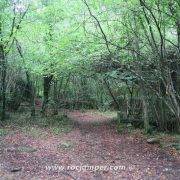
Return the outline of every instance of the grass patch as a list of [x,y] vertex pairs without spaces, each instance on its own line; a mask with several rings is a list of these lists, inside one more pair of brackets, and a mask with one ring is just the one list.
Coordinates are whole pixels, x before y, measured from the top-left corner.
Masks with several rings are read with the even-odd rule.
[[62,133],[67,133],[71,131],[73,127],[73,125],[72,121],[68,119],[65,115],[61,114],[55,116],[49,117],[42,117],[40,114],[33,118],[31,118],[29,114],[23,113],[14,113],[11,119],[7,120],[6,125],[8,126],[15,127],[21,130],[25,133],[36,138],[41,137],[41,138],[45,136],[47,134],[43,131],[46,129],[50,129],[55,135]]
[[34,147],[24,146],[20,146],[20,148],[19,146],[17,150],[20,152],[32,153],[37,151],[37,149],[32,148]]
[[131,124],[133,123],[123,123],[117,118],[118,119],[114,119],[113,122],[116,126],[117,132],[121,134],[122,133],[129,132],[127,133],[132,133],[135,129],[135,127]]
[[121,134],[122,133],[124,133],[126,128],[125,124],[120,124],[120,122],[117,126],[117,132]]
[[53,132],[53,134],[57,135],[61,133],[68,133],[73,129],[73,125],[72,121],[71,121],[66,117],[60,116],[56,116],[58,117],[55,117],[49,121],[47,121],[48,127],[50,127],[52,132]]
[[35,138],[43,138],[45,135],[44,131],[41,129],[37,127],[33,127],[25,126],[21,128],[22,132],[23,132],[29,136],[31,136]]
[[92,125],[96,127],[96,126],[100,126],[102,123],[98,121],[97,122],[93,122]]
[[73,148],[74,144],[70,141],[67,141],[63,142],[58,145],[58,149],[69,149]]
[[0,128],[0,137],[5,136],[8,134],[8,131],[5,129]]
[[56,127],[52,127],[51,129],[54,135],[57,135],[61,133],[68,133],[72,130],[72,126],[68,126],[66,125],[67,126]]
[[117,118],[117,112],[115,111],[91,111],[93,112],[89,111],[93,114],[95,114],[105,116],[108,118],[113,119]]

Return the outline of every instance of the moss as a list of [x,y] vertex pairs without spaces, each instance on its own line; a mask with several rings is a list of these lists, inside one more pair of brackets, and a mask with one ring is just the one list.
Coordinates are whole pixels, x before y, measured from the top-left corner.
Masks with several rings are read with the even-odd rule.
[[63,142],[58,145],[58,149],[69,149],[73,148],[74,144],[70,141],[65,141]]

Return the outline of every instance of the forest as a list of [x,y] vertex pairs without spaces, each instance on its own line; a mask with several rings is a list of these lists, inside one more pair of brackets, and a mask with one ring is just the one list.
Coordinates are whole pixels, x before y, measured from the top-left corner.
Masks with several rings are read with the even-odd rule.
[[179,179],[180,149],[180,19],[180,0],[42,0],[0,0],[0,7],[0,179],[134,179],[161,179],[174,180]]

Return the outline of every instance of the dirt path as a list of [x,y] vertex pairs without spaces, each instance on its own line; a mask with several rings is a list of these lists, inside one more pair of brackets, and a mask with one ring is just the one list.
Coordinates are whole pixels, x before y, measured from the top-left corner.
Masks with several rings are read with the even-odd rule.
[[[35,138],[24,134],[24,133],[17,131],[8,135],[3,139],[1,139],[0,160],[1,165],[0,170],[0,179],[66,179],[80,179],[84,180],[95,179],[99,180],[104,179],[115,179],[119,180],[124,179],[150,179],[154,180],[159,179],[178,180],[180,175],[178,167],[179,163],[178,156],[173,156],[167,151],[160,149],[159,146],[147,144],[143,135],[139,132],[128,134],[129,133],[118,134],[112,124],[108,123],[111,119],[110,117],[90,112],[82,113],[78,111],[67,112],[68,117],[76,121],[74,129],[70,132],[55,136],[51,132],[43,130],[43,136]],[[17,150],[20,147],[30,147],[37,150],[30,153]],[[11,170],[19,167],[23,169],[17,172],[10,172]],[[96,172],[95,169],[99,169]]]

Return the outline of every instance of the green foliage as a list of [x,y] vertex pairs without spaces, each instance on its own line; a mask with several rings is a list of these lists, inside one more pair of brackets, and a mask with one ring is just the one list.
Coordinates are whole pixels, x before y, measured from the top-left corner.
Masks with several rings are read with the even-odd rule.
[[5,129],[2,129],[1,127],[0,132],[0,137],[3,136],[7,135],[8,133],[9,132]]
[[[152,94],[157,99],[157,89],[162,79],[168,83],[166,68],[162,69],[162,61],[168,60],[167,65],[169,61],[166,56],[168,47],[173,46],[174,52],[178,52],[179,12],[179,5],[178,1],[140,0],[93,0],[89,1],[75,0],[50,0],[14,1],[14,4],[10,1],[1,0],[0,5],[0,42],[3,46],[6,57],[9,76],[11,76],[11,71],[22,76],[28,72],[32,77],[41,96],[43,91],[42,77],[48,75],[53,75],[53,81],[62,82],[58,85],[60,94],[68,101],[76,100],[77,101],[87,101],[102,110],[106,110],[110,108],[114,100],[113,95],[117,101],[124,96],[128,97],[133,95],[141,97],[142,94],[139,89],[145,88],[147,92]],[[161,98],[173,107],[167,107],[173,116],[178,116],[178,111],[172,97],[167,95]],[[45,122],[38,121],[46,126],[60,126],[59,122],[64,123],[62,120],[54,120],[50,121],[46,119]],[[9,86],[15,87],[8,76],[7,91],[9,91]],[[110,90],[104,83],[105,78],[110,85]],[[61,131],[61,128],[52,130],[55,132]],[[21,55],[18,50],[19,45],[21,48]],[[155,92],[151,90],[155,87]],[[157,103],[154,99],[152,103]],[[23,15],[27,9],[27,13]],[[176,96],[177,100],[180,97]]]
[[[52,74],[57,77],[61,74],[68,72],[73,72],[87,74],[91,63],[99,56],[108,54],[107,50],[101,31],[93,17],[91,17],[85,4],[81,0],[71,1],[65,0],[39,1],[32,1],[29,8],[26,16],[22,23],[21,27],[16,34],[14,34],[23,47],[23,53],[24,59],[19,61],[18,55],[15,62],[17,67],[21,67],[37,75],[48,74]],[[126,50],[121,50],[121,54],[117,48],[117,46],[123,47],[125,45],[134,38],[135,28],[134,21],[138,21],[136,23],[142,42],[146,44],[147,40],[145,32],[142,28],[147,25],[146,21],[142,15],[142,8],[137,0],[135,0],[126,2],[122,0],[120,1],[104,0],[88,2],[93,15],[97,18],[110,44],[109,45],[110,49],[113,53],[120,54],[120,57],[115,61],[124,61],[122,62],[132,61],[133,59]],[[4,32],[10,33],[11,25],[13,17],[12,4],[2,0],[1,5],[6,13],[2,14],[2,19],[4,27]],[[167,29],[167,36],[171,41],[175,41],[175,37],[169,34],[171,33],[169,28],[172,26],[174,19],[167,15],[168,9],[168,2],[164,1],[159,7],[162,12],[164,12],[162,21],[159,23]],[[156,6],[157,1],[148,1],[147,5],[151,8],[156,17],[158,16],[157,12],[152,8]],[[155,33],[156,38],[159,39],[157,29],[154,22],[152,26]],[[116,71],[111,71],[110,77],[117,78]],[[21,6],[27,7],[27,3],[22,0]],[[144,52],[150,51],[147,46],[143,48]],[[8,36],[4,35],[4,39],[8,38]],[[19,14],[15,13],[18,19]],[[133,19],[136,15],[138,19]]]
[[61,133],[67,133],[71,131],[73,127],[72,122],[66,118],[62,117],[61,118],[57,117],[57,118],[52,119],[54,120],[50,119],[52,120],[48,122],[50,123],[48,123],[51,128],[51,129],[53,133],[53,134],[57,135]]
[[125,124],[119,123],[118,122],[117,128],[117,132],[120,133],[120,134],[125,132],[126,126]]
[[18,151],[28,153],[32,153],[37,151],[38,150],[28,146],[19,146],[17,149]]
[[[34,118],[32,118],[28,115],[30,114],[23,113],[19,114],[20,113],[15,113],[12,117],[12,118],[6,121],[6,125],[14,127],[14,126],[19,128],[23,130],[23,132],[33,137],[37,138],[42,137],[40,138],[45,138],[46,136],[45,132],[44,134],[42,128],[50,128],[54,134],[67,133],[71,131],[73,127],[73,123],[67,118],[62,115],[59,115],[51,117],[44,117],[38,116]],[[2,133],[4,132],[3,130]]]
[[74,144],[70,141],[65,141],[63,142],[58,145],[58,149],[66,149],[71,150],[69,149],[73,148]]
[[42,129],[41,129],[37,126],[33,126],[29,124],[23,124],[23,127],[20,127],[23,133],[27,134],[27,135],[32,137],[35,138],[45,138],[46,134],[44,133]]

